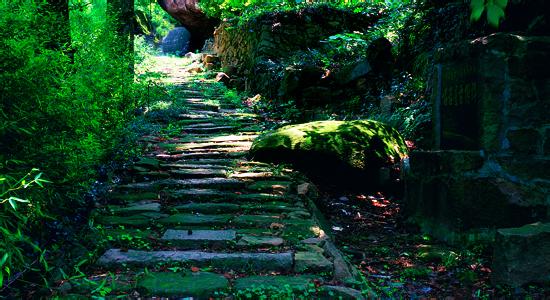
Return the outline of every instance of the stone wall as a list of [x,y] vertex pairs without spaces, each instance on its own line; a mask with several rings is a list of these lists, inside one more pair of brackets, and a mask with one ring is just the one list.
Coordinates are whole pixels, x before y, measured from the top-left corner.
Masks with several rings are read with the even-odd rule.
[[382,17],[378,14],[358,13],[326,7],[307,8],[297,11],[281,12],[266,14],[259,17],[242,25],[226,22],[222,23],[215,31],[215,51],[221,59],[222,67],[233,78],[237,78],[236,86],[254,91],[273,98],[277,96],[283,79],[285,66],[281,64],[281,60],[289,57],[297,51],[312,48],[318,48],[321,41],[332,35],[343,32],[359,31],[364,32],[372,25]]
[[550,114],[550,69],[544,63],[550,61],[550,37],[532,37],[500,33],[451,45],[439,50],[436,56],[432,96],[434,126],[433,131],[435,151],[413,152],[409,160],[410,167],[407,173],[407,208],[411,216],[431,230],[444,228],[448,230],[461,230],[520,226],[529,222],[550,220]]

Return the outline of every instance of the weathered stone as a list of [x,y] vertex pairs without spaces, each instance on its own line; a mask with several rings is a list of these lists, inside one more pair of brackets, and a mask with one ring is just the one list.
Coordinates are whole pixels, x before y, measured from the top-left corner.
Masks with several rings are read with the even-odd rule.
[[137,162],[134,165],[146,167],[152,169],[158,169],[160,164],[161,163],[157,160],[152,158],[142,158]]
[[[353,289],[348,287],[342,286],[336,286],[326,285],[321,287],[320,291],[320,295],[323,299],[325,297],[328,299],[354,300],[362,300],[367,299],[362,295],[361,291]],[[372,298],[376,298],[376,296],[372,294]]]
[[278,237],[268,236],[261,236],[245,235],[241,237],[237,243],[237,245],[242,246],[249,246],[253,247],[262,246],[281,246],[284,242],[283,238]]
[[344,85],[356,80],[362,77],[367,75],[372,69],[368,61],[364,60],[359,62],[353,63],[345,67],[341,70],[335,74],[336,80],[338,80],[340,84]]
[[317,277],[305,275],[295,276],[284,276],[281,275],[277,276],[249,276],[236,279],[233,287],[237,290],[244,290],[253,288],[266,287],[270,287],[280,289],[284,288],[287,286],[293,289],[304,289],[308,287],[308,285]]
[[162,240],[169,241],[179,245],[196,246],[202,246],[206,244],[210,245],[231,242],[236,240],[236,232],[233,230],[179,230],[169,229],[163,234]]
[[136,203],[132,203],[126,206],[109,206],[109,209],[115,214],[127,214],[145,212],[160,212],[161,205],[157,202],[145,201],[141,201]]
[[190,203],[188,204],[174,206],[173,209],[182,212],[188,212],[208,214],[224,213],[237,212],[242,208],[238,204],[226,203]]
[[228,270],[276,271],[287,272],[291,271],[293,260],[292,253],[288,252],[278,253],[216,253],[196,251],[139,251],[133,250],[123,251],[119,249],[109,249],[98,259],[97,264],[108,268],[114,268],[123,264],[137,266],[152,266],[161,263],[184,263],[199,267],[206,266]]
[[150,273],[138,281],[137,285],[137,289],[142,292],[144,296],[148,295],[152,296],[177,297],[194,297],[198,299],[207,299],[216,292],[221,292],[228,289],[228,280],[222,275],[204,272],[183,273],[165,272],[160,273]]
[[221,72],[217,74],[215,80],[217,82],[221,82],[225,85],[229,85],[228,84],[231,78],[226,74],[222,72]]
[[[253,158],[261,161],[293,163],[297,168],[303,169],[312,174],[337,180],[342,178],[335,174],[360,172],[375,178],[379,176],[378,168],[388,165],[392,161],[397,162],[407,153],[407,148],[403,139],[395,129],[374,121],[319,121],[303,124],[286,126],[274,131],[268,132],[257,138],[252,145],[250,153]],[[354,177],[350,176],[352,180],[345,179],[348,183],[352,183]]]
[[[126,216],[100,216],[96,217],[95,221],[100,224],[106,225],[117,226],[121,225],[128,226],[148,226],[153,225],[154,218],[150,216],[142,214]],[[156,216],[156,219],[162,217],[162,213]]]
[[299,251],[295,253],[295,260],[294,271],[299,273],[304,272],[333,272],[333,266],[332,262],[327,259],[320,253],[316,251]]
[[197,225],[210,226],[218,226],[227,224],[232,217],[231,215],[212,215],[180,214],[176,214],[170,216],[166,218],[159,219],[158,222],[162,224],[169,225],[179,225],[183,226],[188,225],[193,226]]
[[277,194],[283,194],[289,191],[292,184],[292,182],[286,181],[257,181],[247,186],[247,189],[260,192],[269,192]]
[[176,175],[177,177],[184,178],[204,178],[221,177],[225,177],[226,175],[226,171],[222,169],[192,169],[184,170],[180,169],[178,170],[174,170],[170,171],[170,173]]
[[499,284],[505,284],[517,287],[527,283],[546,283],[550,282],[550,223],[535,223],[518,228],[498,229],[494,248],[493,265],[493,280]]

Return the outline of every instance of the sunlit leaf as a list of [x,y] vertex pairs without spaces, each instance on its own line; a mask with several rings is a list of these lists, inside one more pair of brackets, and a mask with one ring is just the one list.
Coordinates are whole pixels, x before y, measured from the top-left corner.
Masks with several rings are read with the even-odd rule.
[[485,9],[485,1],[483,0],[472,0],[471,3],[471,13],[470,20],[473,21],[478,21],[483,13]]
[[505,9],[506,8],[508,4],[508,0],[495,0],[495,4],[499,6],[503,9]]
[[504,18],[505,14],[503,9],[499,6],[492,4],[487,6],[487,20],[490,25],[496,28],[498,28],[501,19]]

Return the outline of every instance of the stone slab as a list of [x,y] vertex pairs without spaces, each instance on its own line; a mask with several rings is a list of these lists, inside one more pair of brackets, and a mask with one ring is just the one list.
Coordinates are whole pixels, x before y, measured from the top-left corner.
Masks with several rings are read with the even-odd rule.
[[147,296],[178,297],[193,297],[199,299],[209,299],[216,291],[224,291],[228,289],[228,280],[222,275],[207,272],[185,273],[163,272],[157,273],[150,273],[138,281],[137,286],[137,290],[142,291],[142,296],[149,295]]
[[266,287],[271,287],[281,289],[287,286],[293,289],[303,289],[307,287],[317,277],[308,275],[292,276],[284,276],[251,276],[239,278],[235,280],[233,287],[237,290],[244,290],[253,288]]
[[179,241],[203,241],[207,242],[212,241],[234,241],[236,238],[236,231],[232,230],[179,230],[169,229],[163,234],[162,240]]
[[237,245],[242,246],[258,247],[265,246],[275,246],[275,247],[283,245],[284,241],[283,239],[279,237],[269,236],[259,236],[249,235],[245,235],[241,237],[237,243]]
[[120,249],[109,249],[98,259],[97,264],[107,268],[115,268],[124,265],[140,266],[141,267],[152,266],[161,263],[171,264],[172,263],[179,263],[190,264],[197,267],[208,266],[225,270],[258,271],[270,271],[291,272],[293,263],[293,256],[291,252],[275,253],[215,253],[199,251],[145,251],[131,250],[123,251]]
[[227,224],[232,217],[232,215],[213,215],[191,214],[175,214],[168,217],[164,218],[158,220],[158,223],[166,225],[179,225],[183,226],[187,225],[194,226],[198,225],[207,226],[218,226]]
[[309,272],[333,272],[333,264],[326,258],[320,253],[316,251],[299,251],[295,253],[295,262],[294,271],[298,273]]
[[226,203],[189,203],[187,204],[179,205],[171,207],[179,212],[188,212],[208,214],[224,213],[237,212],[242,208],[238,204]]

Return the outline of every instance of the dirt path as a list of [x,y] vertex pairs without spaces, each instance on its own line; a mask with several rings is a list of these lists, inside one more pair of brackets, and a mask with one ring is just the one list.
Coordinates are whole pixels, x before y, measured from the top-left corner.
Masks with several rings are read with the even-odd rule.
[[162,113],[151,119],[164,132],[169,129],[170,135],[143,136],[140,140],[148,150],[140,160],[121,171],[127,174],[122,181],[110,187],[106,203],[95,210],[93,222],[100,227],[101,235],[109,241],[109,246],[86,273],[87,277],[66,281],[60,288],[60,294],[89,296],[126,295],[133,297],[191,297],[195,299],[224,298],[229,295],[244,299],[268,297],[272,299],[286,299],[300,295],[305,298],[350,299],[362,298],[360,292],[346,287],[358,279],[354,269],[349,266],[324,233],[314,206],[306,192],[307,184],[297,188],[304,181],[298,181],[293,171],[246,159],[247,152],[258,133],[257,117],[251,113],[233,108],[221,94],[213,94],[209,81],[196,81],[180,66],[170,64],[174,59],[158,59],[167,64],[159,66],[168,76],[166,81],[178,86],[178,106],[169,109],[178,116],[167,123]]

